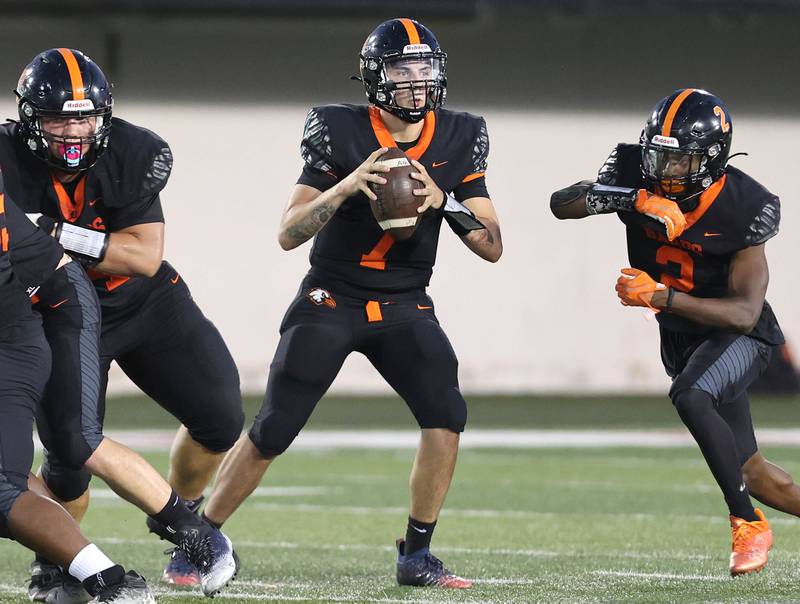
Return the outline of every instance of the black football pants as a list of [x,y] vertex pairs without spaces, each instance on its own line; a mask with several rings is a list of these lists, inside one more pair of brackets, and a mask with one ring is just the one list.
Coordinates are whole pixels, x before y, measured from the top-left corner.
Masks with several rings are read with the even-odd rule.
[[368,300],[339,294],[333,284],[319,283],[314,277],[307,277],[287,312],[280,328],[281,337],[270,370],[264,403],[249,433],[252,441],[265,457],[272,457],[285,451],[307,421],[316,405],[332,383],[347,356],[354,351],[364,354],[384,378],[405,401],[421,428],[444,428],[457,432],[463,431],[466,421],[466,404],[460,392],[457,378],[458,360],[435,315],[432,300],[421,290],[379,300]]

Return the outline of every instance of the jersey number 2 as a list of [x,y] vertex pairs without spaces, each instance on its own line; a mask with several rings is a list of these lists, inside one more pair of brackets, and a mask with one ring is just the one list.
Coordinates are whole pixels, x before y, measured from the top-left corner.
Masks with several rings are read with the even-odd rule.
[[690,254],[684,250],[669,246],[665,245],[659,247],[656,253],[656,262],[666,267],[670,264],[677,264],[680,269],[680,276],[678,277],[666,272],[661,273],[660,281],[665,285],[676,289],[683,292],[690,292],[694,287],[693,277],[694,269],[694,262]]

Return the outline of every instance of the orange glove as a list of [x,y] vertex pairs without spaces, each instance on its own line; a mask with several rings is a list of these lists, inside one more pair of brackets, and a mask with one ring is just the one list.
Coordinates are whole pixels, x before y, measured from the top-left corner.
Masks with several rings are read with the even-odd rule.
[[676,202],[650,193],[641,188],[638,192],[634,207],[637,212],[644,214],[664,224],[666,228],[668,241],[671,241],[680,236],[686,228],[686,220],[684,215]]
[[642,306],[651,308],[656,312],[661,311],[650,303],[655,292],[666,289],[665,285],[654,280],[645,272],[638,269],[630,268],[621,269],[622,275],[618,278],[617,283],[615,288],[622,304],[626,306]]

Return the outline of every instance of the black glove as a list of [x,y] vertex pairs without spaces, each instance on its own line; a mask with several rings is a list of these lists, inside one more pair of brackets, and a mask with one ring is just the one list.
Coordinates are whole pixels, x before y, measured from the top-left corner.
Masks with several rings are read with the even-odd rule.
[[60,227],[60,222],[49,216],[43,214],[36,219],[36,224],[47,234],[53,236],[57,238],[58,236],[56,232],[59,225]]

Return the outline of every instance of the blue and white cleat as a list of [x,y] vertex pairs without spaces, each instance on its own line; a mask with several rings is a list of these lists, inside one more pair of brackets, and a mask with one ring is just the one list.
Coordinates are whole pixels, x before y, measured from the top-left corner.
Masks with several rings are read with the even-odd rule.
[[231,582],[237,575],[239,568],[239,561],[234,551],[230,539],[220,531],[206,523],[178,531],[179,540],[177,547],[185,553],[188,563],[194,566],[198,571],[203,592],[205,596],[212,597]]
[[464,589],[472,587],[472,581],[459,577],[444,567],[443,562],[431,554],[428,548],[424,548],[409,555],[404,554],[405,540],[397,539],[396,544],[398,550],[397,573],[397,581],[399,585]]

